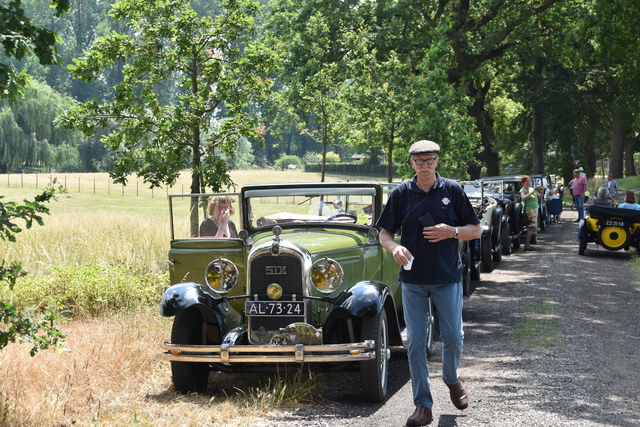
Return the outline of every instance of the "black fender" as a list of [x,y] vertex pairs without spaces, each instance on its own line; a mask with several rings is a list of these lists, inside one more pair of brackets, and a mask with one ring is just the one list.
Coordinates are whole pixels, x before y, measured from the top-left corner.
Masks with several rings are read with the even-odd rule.
[[493,227],[493,226],[489,224],[487,225],[481,225],[481,236],[484,237],[491,236]]
[[397,313],[396,306],[393,296],[389,288],[385,283],[377,281],[362,281],[356,283],[338,297],[333,308],[326,321],[323,329],[330,333],[332,328],[343,322],[359,324],[362,318],[367,317],[374,317],[384,309],[386,312],[389,325],[389,345],[399,346],[403,345],[400,330],[400,325]]
[[[497,206],[494,212],[492,220],[492,228],[493,226],[492,235],[492,244],[495,249],[500,243],[499,239],[503,216],[503,209],[501,206]],[[497,230],[494,234],[493,230]]]
[[205,286],[194,282],[183,282],[172,286],[166,290],[161,301],[160,312],[162,316],[169,317],[174,316],[183,311],[191,308],[198,309],[202,314],[204,319],[209,323],[218,325],[222,336],[226,335],[227,332],[243,323],[242,316],[232,307],[228,304],[223,302],[220,298],[215,298],[210,292],[206,290]]

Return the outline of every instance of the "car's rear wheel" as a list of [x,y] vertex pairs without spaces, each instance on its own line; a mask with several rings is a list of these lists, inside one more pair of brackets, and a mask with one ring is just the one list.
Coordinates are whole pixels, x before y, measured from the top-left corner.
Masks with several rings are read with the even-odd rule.
[[362,340],[375,340],[375,358],[371,360],[365,361],[360,363],[360,373],[362,393],[363,398],[367,401],[376,403],[381,402],[385,399],[387,390],[388,376],[388,369],[390,353],[388,346],[388,326],[386,313],[383,308],[375,317],[366,317],[362,319],[362,325],[361,334]]
[[587,245],[587,233],[585,232],[584,231],[580,237],[579,246],[579,255],[585,255],[585,253]]
[[491,247],[491,236],[485,236],[481,238],[481,251],[482,269],[487,272],[493,272],[493,263]]
[[631,235],[631,233],[626,228],[620,227],[605,226],[598,229],[598,242],[604,247],[609,250],[616,251],[628,247]]
[[512,252],[511,247],[512,243],[511,232],[511,226],[508,220],[503,225],[501,235],[502,245],[503,255],[510,255]]
[[[207,389],[209,374],[209,364],[196,362],[183,362],[171,361],[171,366],[173,381],[176,392],[185,394],[192,392],[197,392],[202,393]],[[171,340],[173,344],[202,344],[202,340],[204,321],[200,312],[196,309],[187,309],[175,316],[172,328]]]

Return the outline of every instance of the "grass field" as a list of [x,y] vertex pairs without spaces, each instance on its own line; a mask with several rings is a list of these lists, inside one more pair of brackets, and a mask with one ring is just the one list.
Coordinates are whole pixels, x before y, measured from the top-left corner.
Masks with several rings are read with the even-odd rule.
[[[161,361],[159,344],[170,337],[171,319],[162,318],[158,313],[160,296],[169,285],[165,262],[169,245],[169,214],[167,194],[188,192],[190,177],[186,172],[173,188],[150,191],[134,181],[124,189],[109,183],[107,174],[68,174],[57,177],[59,183],[65,184],[70,196],[50,203],[50,215],[44,217],[45,224],[18,234],[16,243],[0,242],[0,258],[10,261],[19,260],[30,274],[19,280],[13,292],[0,285],[0,300],[13,302],[20,306],[42,306],[52,301],[73,312],[73,318],[59,326],[67,336],[64,352],[58,353],[52,350],[38,353],[32,358],[27,344],[11,344],[0,353],[0,426],[103,425],[185,426],[252,425],[256,419],[278,410],[279,403],[305,400],[313,389],[307,384],[311,379],[298,377],[284,382],[261,377],[262,385],[257,387],[246,379],[221,374],[213,378],[208,395],[177,395],[172,388],[169,362]],[[294,171],[251,170],[231,172],[238,189],[244,184],[286,182],[311,182],[320,180],[319,174]],[[33,197],[46,185],[49,177],[30,175],[0,176],[0,193],[7,201]],[[372,177],[351,177],[330,175],[324,181],[372,181]]]
[[[26,305],[42,305],[52,300],[64,305],[74,313],[73,319],[62,324],[61,329],[68,335],[63,352],[48,351],[29,357],[29,344],[11,344],[0,353],[0,426],[116,426],[131,425],[154,426],[251,426],[257,419],[278,412],[280,403],[306,400],[312,391],[305,378],[294,378],[291,382],[271,380],[258,387],[244,378],[218,374],[212,379],[209,394],[181,396],[173,392],[169,362],[161,361],[159,344],[170,337],[171,321],[158,315],[158,301],[168,283],[165,261],[169,242],[169,218],[167,194],[188,192],[190,177],[186,172],[173,188],[150,190],[134,179],[126,188],[112,184],[106,174],[69,174],[57,176],[59,183],[65,184],[70,196],[51,203],[51,215],[44,217],[45,223],[19,234],[17,243],[0,242],[0,259],[21,261],[30,274],[19,281],[14,293],[9,293],[5,286],[0,286],[0,299]],[[7,201],[33,197],[49,181],[46,175],[0,175],[0,193]],[[239,185],[262,183],[319,181],[319,174],[294,171],[250,170],[231,172],[232,179]],[[325,181],[375,181],[370,177],[329,175]],[[620,188],[640,188],[640,179],[633,177],[617,181]]]

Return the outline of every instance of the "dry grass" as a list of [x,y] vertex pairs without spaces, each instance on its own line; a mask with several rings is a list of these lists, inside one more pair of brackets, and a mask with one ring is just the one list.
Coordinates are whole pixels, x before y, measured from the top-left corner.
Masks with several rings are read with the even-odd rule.
[[[208,395],[179,396],[172,390],[170,364],[160,359],[159,343],[169,339],[172,319],[161,318],[156,307],[115,313],[99,318],[78,318],[60,326],[67,335],[65,352],[44,351],[31,358],[28,345],[11,344],[0,353],[0,426],[120,426],[124,425],[181,426],[254,425],[256,420],[276,411],[279,399],[277,385],[263,393],[235,392],[233,376],[219,374],[211,381]],[[19,260],[33,276],[47,276],[53,267],[79,267],[90,263],[111,266],[123,266],[134,275],[164,272],[169,233],[167,193],[179,193],[188,180],[187,173],[173,190],[157,190],[153,193],[116,192],[111,185],[97,186],[97,182],[108,182],[107,174],[67,174],[60,182],[66,182],[71,196],[51,204],[51,215],[44,217],[45,224],[19,234],[17,243],[0,242],[0,259]],[[257,183],[319,181],[319,174],[308,174],[296,171],[234,171],[231,176],[238,185]],[[38,193],[34,182],[29,184],[28,176],[0,176],[0,194],[7,196],[6,200],[29,198]],[[327,176],[326,181],[372,181],[370,177]],[[42,188],[46,183],[41,175],[37,186]],[[81,191],[77,192],[70,183],[76,184]],[[96,181],[95,193],[91,184]]]
[[172,389],[169,363],[160,359],[159,343],[167,339],[170,331],[170,320],[161,318],[153,311],[142,310],[132,315],[120,314],[107,318],[68,322],[62,328],[68,335],[65,352],[59,354],[53,351],[42,352],[31,358],[25,345],[11,345],[0,353],[0,426],[87,426],[91,425],[118,426],[128,425],[177,426],[251,425],[255,419],[269,414],[274,408],[269,407],[269,400],[260,400],[250,403],[234,396],[232,375],[217,374],[221,377],[210,385],[209,395],[178,395]]

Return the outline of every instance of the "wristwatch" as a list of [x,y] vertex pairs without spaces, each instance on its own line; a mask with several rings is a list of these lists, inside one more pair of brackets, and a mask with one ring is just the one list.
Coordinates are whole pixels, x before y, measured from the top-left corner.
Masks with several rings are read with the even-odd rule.
[[459,231],[457,227],[455,227],[454,232],[453,238],[456,239],[457,239],[459,235]]

